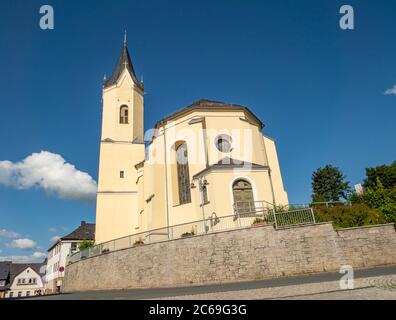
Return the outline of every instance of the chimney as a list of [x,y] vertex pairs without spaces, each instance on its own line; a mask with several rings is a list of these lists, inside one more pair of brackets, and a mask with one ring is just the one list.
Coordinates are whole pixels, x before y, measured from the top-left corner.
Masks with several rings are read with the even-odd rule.
[[81,226],[84,226],[86,223],[86,221],[81,221]]

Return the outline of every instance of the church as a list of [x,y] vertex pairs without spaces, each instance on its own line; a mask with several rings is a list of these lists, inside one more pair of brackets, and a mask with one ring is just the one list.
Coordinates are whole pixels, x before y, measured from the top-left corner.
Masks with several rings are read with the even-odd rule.
[[125,37],[121,53],[112,75],[104,80],[103,89],[102,127],[101,134],[96,215],[95,243],[100,244],[111,240],[162,228],[178,225],[187,225],[180,232],[190,231],[192,225],[196,235],[206,231],[194,228],[193,222],[235,215],[240,215],[252,220],[257,212],[288,204],[288,197],[284,188],[274,140],[263,134],[264,124],[251,110],[245,106],[203,99],[195,102],[157,121],[153,129],[144,132],[144,83],[137,78],[127,46]]

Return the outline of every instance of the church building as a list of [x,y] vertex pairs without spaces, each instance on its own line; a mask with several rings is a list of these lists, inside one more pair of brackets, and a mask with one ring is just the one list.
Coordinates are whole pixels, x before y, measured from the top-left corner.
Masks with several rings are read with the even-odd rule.
[[[144,83],[138,81],[125,40],[122,51],[112,75],[103,82],[103,104],[96,215],[96,225],[95,240],[97,244],[135,234],[176,225],[187,224],[190,231],[193,222],[235,215],[239,214],[250,219],[254,219],[255,214],[279,206],[288,205],[288,199],[283,183],[274,140],[263,134],[264,125],[251,110],[244,106],[208,100],[199,100],[158,121],[152,130],[144,131]],[[206,230],[194,229],[194,234],[200,234]],[[161,236],[170,236],[164,232]]]

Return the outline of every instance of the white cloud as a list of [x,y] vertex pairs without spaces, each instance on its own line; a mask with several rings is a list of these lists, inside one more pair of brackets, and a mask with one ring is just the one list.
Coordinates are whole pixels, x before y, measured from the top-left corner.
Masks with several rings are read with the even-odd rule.
[[77,170],[74,165],[67,163],[62,156],[46,151],[42,151],[39,153],[34,153],[19,162],[4,161],[0,161],[0,184],[21,189],[27,189],[37,187],[44,189],[48,194],[53,194],[62,199],[91,201],[95,199],[97,189],[97,185],[90,175],[84,172]]
[[0,256],[0,261],[11,261],[15,263],[26,263],[41,262],[45,259],[46,255],[45,253],[39,252],[35,252],[31,255],[27,256]]
[[26,239],[17,239],[12,241],[9,245],[9,246],[13,248],[24,249],[24,250],[28,249],[32,249],[36,247],[37,246],[36,242],[30,239],[24,238]]
[[55,236],[53,237],[49,240],[53,243],[57,242],[61,237],[59,236]]
[[0,232],[0,237],[7,238],[16,238],[20,236],[18,233],[12,231],[4,230],[6,229],[1,229]]
[[384,94],[387,95],[396,95],[396,84],[394,87],[387,90],[386,90]]
[[57,228],[54,228],[52,227],[47,230],[50,232],[57,232]]

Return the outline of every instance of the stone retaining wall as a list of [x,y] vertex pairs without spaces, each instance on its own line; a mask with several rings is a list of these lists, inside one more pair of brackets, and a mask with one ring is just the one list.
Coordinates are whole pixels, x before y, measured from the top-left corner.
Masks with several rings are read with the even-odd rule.
[[347,229],[335,231],[330,223],[276,230],[271,226],[259,227],[222,232],[159,243],[150,244],[109,253],[77,262],[67,267],[64,282],[64,292],[116,289],[165,287],[254,280],[284,276],[333,271],[339,271],[341,265],[348,265],[359,268],[390,264],[396,264],[396,233],[393,224]]

